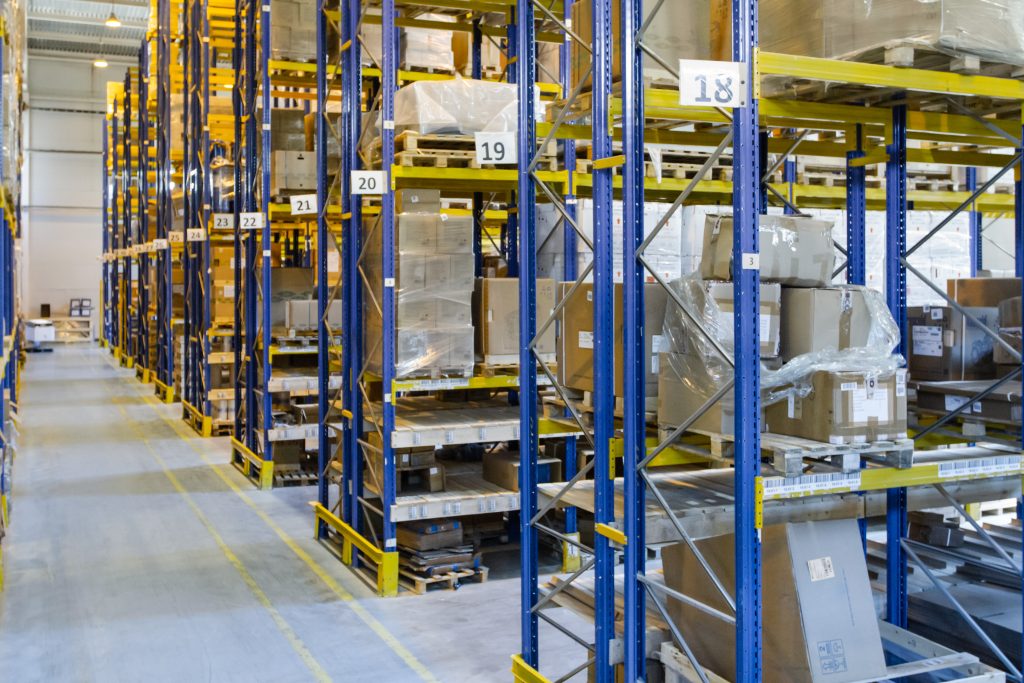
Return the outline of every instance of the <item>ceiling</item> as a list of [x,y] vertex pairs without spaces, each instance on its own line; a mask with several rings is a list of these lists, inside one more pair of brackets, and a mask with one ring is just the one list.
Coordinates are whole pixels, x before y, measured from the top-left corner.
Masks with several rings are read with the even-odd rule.
[[[149,0],[119,0],[115,2],[96,0],[28,0],[28,49],[30,54],[54,55],[91,61],[100,55],[112,61],[135,61],[146,32],[149,14]],[[103,24],[113,10],[122,23],[122,27],[110,28]]]

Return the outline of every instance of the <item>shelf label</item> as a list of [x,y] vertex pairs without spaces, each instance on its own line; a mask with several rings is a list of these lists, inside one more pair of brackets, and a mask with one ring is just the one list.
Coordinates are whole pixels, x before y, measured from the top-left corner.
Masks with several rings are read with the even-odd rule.
[[514,165],[518,163],[516,134],[512,132],[476,132],[475,137],[476,161],[481,164],[506,165]]
[[205,229],[201,228],[188,228],[186,234],[186,242],[204,242],[207,238],[207,233]]
[[847,473],[835,472],[833,473],[809,474],[796,477],[768,477],[763,480],[764,499],[772,499],[794,497],[835,491],[839,490],[848,491],[857,491],[861,485],[861,472],[855,472]]
[[303,195],[295,195],[290,197],[291,209],[292,215],[301,215],[316,214],[318,211],[318,199],[316,194],[307,194]]
[[239,214],[240,226],[241,230],[262,230],[265,226],[265,215],[261,212],[244,212]]
[[746,106],[748,85],[747,78],[748,69],[745,63],[733,62],[680,59],[679,104],[686,106],[735,108]]
[[233,230],[235,226],[234,213],[214,213],[212,216],[212,226],[214,229]]
[[1006,456],[996,456],[970,459],[939,463],[938,472],[940,478],[961,478],[979,476],[988,476],[1000,474],[1018,474],[1021,469],[1021,455],[1008,455]]
[[157,238],[152,243],[153,249],[154,251],[165,250],[169,247],[169,240],[167,239]]
[[384,193],[384,187],[385,183],[383,171],[371,171],[359,170],[351,172],[351,191],[353,195],[380,195]]
[[168,244],[179,244],[184,242],[184,232],[179,230],[175,230],[168,233]]

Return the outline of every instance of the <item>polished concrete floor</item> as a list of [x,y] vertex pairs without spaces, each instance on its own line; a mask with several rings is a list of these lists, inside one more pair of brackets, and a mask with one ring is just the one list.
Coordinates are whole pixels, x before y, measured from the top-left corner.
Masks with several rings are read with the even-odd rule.
[[[312,537],[311,487],[258,492],[230,465],[227,439],[200,439],[180,419],[180,406],[161,405],[130,371],[116,368],[108,352],[86,345],[30,356],[23,378],[17,460],[14,469],[11,528],[3,543],[5,582],[0,599],[0,680],[5,681],[488,681],[509,681],[510,654],[519,651],[519,583],[514,577],[421,596],[380,599]],[[582,661],[584,652],[559,633],[547,632],[542,657]]]

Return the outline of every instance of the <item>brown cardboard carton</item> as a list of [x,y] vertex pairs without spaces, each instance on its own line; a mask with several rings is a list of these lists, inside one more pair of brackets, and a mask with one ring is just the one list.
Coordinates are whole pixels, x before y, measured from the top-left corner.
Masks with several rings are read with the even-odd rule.
[[[559,374],[564,385],[577,390],[592,391],[594,382],[593,374],[594,322],[593,289],[592,284],[584,284],[578,288],[563,308],[561,318],[561,341],[559,345]],[[656,396],[658,381],[658,350],[662,349],[664,343],[662,332],[668,298],[666,291],[660,284],[645,284],[645,345],[646,391],[648,399]],[[621,284],[615,284],[613,293],[615,342],[614,353],[614,380],[615,394],[620,397],[624,394],[623,372],[623,292]],[[572,285],[563,284],[563,297]]]
[[[1002,301],[999,305],[999,327],[1000,337],[1018,352],[1022,351],[1022,308],[1023,304],[1021,296]],[[1001,344],[994,344],[994,363],[1001,365],[1017,365],[1020,361],[1012,355]],[[1002,376],[1000,373],[995,376]]]
[[[476,280],[476,288],[474,294],[474,323],[476,331],[476,348],[486,364],[518,364],[520,351],[518,278],[481,278]],[[538,329],[555,309],[555,281],[550,279],[536,279],[536,316]],[[537,350],[549,362],[554,359],[556,334],[555,325],[551,325],[537,344]]]
[[997,307],[1006,299],[1021,296],[1022,284],[1020,278],[962,278],[947,280],[947,294],[960,305],[974,307]]
[[316,163],[315,156],[312,152],[298,151],[273,151],[271,158],[271,190],[275,195],[287,190],[307,190],[316,191]]
[[[911,378],[918,381],[943,381],[990,378],[994,376],[995,369],[993,361],[993,340],[977,326],[971,323],[955,308],[941,306],[908,307],[907,318],[908,364]],[[971,307],[966,309],[989,328],[996,329],[997,309]]]
[[[857,520],[846,519],[766,526],[762,531],[763,639],[763,680],[775,683],[843,683],[885,679],[886,665]],[[735,586],[735,536],[727,535],[696,541],[703,558],[699,559],[684,543],[671,544],[662,549],[665,582],[668,587],[728,615],[732,611],[702,565],[705,561],[724,586]],[[666,602],[674,623],[685,625],[683,633],[701,665],[730,681],[739,680],[735,671],[735,626],[694,606],[670,599]]]
[[405,188],[395,191],[395,214],[408,213],[420,213],[439,214],[441,207],[440,190],[434,189]]
[[906,387],[906,371],[901,369],[890,375],[873,378],[862,372],[814,372],[810,377],[811,391],[806,397],[793,396],[765,408],[766,431],[834,444],[865,443],[906,438],[907,428]]
[[[938,414],[944,414],[961,407],[976,395],[989,387],[992,382],[983,380],[956,382],[922,382],[917,385],[917,409],[923,411]],[[1014,424],[1019,427],[1022,415],[1021,406],[1020,382],[1008,381],[985,398],[970,405],[960,415],[965,418],[977,418],[993,421]]]
[[[673,429],[692,417],[717,390],[713,379],[699,372],[704,360],[697,354],[662,353],[659,360],[660,370],[658,377],[658,426],[663,429]],[[735,415],[733,393],[728,391],[725,396],[692,424],[689,430],[717,434],[733,434],[735,430]],[[696,368],[698,372],[689,372],[689,368]]]
[[[761,215],[759,225],[759,269],[762,282],[777,282],[785,285],[804,287],[824,287],[831,283],[835,262],[835,253],[831,235],[832,223],[800,216]],[[733,276],[733,216],[710,216],[706,217],[701,262],[701,277],[707,280],[731,280]]]
[[[497,450],[483,454],[483,478],[487,481],[510,491],[519,491],[520,452]],[[538,459],[538,483],[548,483],[562,480],[561,467],[561,460],[540,455]]]
[[[780,285],[771,283],[761,283],[760,289],[759,329],[760,337],[760,355],[765,359],[777,357],[780,353],[781,341],[780,335],[781,325],[782,289]],[[706,282],[705,287],[719,309],[718,319],[715,321],[719,339],[723,343],[731,346],[734,338],[734,290],[732,282]]]
[[782,293],[781,356],[787,362],[797,356],[830,348],[838,350],[866,346],[871,325],[871,314],[862,289],[842,287],[810,289],[784,287]]
[[403,523],[398,525],[396,537],[399,546],[421,551],[436,550],[443,548],[462,545],[463,539],[463,529],[459,520],[447,519]]

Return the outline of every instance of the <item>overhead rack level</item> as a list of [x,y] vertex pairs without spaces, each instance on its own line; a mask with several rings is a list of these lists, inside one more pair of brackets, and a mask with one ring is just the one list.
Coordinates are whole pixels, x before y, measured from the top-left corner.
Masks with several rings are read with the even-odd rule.
[[[311,450],[317,441],[318,425],[316,418],[318,341],[315,304],[316,272],[313,265],[325,242],[318,239],[316,222],[320,213],[326,221],[337,222],[337,210],[319,209],[312,128],[316,114],[315,3],[278,0],[264,4],[242,0],[236,4],[240,41],[235,63],[236,85],[235,114],[237,142],[234,159],[238,196],[232,221],[236,236],[234,266],[238,295],[236,301],[235,362],[238,368],[235,390],[236,411],[232,445],[232,462],[260,488],[316,483],[319,475]],[[329,349],[335,345],[328,335],[321,338]],[[341,379],[330,384],[336,389]]]
[[[520,150],[534,150],[538,139],[590,140],[588,172],[571,174],[577,190],[593,198],[592,235],[584,234],[568,201],[558,209],[562,223],[593,244],[593,264],[576,281],[592,275],[594,304],[591,427],[573,410],[595,453],[592,462],[564,484],[539,484],[538,447],[542,434],[533,350],[538,330],[553,322],[536,311],[537,197],[556,202],[551,181],[535,171],[531,155],[521,155],[518,169],[521,366],[522,650],[514,657],[513,674],[520,681],[566,680],[587,669],[592,681],[645,680],[650,618],[664,624],[677,665],[693,679],[713,679],[689,646],[700,634],[674,618],[680,604],[710,614],[736,635],[729,679],[761,680],[763,659],[762,535],[773,522],[884,515],[887,521],[886,622],[880,629],[884,643],[910,660],[889,677],[942,667],[951,681],[990,674],[992,670],[905,634],[908,621],[907,558],[919,559],[906,538],[908,510],[965,503],[1021,493],[1020,444],[928,451],[899,444],[872,456],[795,449],[772,434],[762,434],[762,372],[759,324],[759,216],[774,206],[793,214],[808,208],[845,208],[847,240],[841,269],[849,284],[865,284],[867,209],[885,209],[885,302],[901,333],[905,329],[908,276],[928,279],[909,263],[907,228],[908,204],[917,209],[1014,215],[1018,276],[1023,264],[1024,212],[1019,211],[1022,82],[1011,78],[926,69],[918,65],[871,64],[758,51],[758,1],[719,2],[719,27],[732,26],[732,44],[715,55],[748,87],[746,97],[722,107],[680,106],[679,63],[658,54],[644,39],[667,4],[598,0],[589,6],[588,26],[572,21],[571,3],[557,9],[530,2],[517,3],[512,70],[519,88],[517,129]],[[673,211],[688,204],[732,205],[733,352],[721,354],[729,374],[697,411],[672,430],[653,432],[646,405],[645,298],[667,285],[645,253],[656,235],[644,230],[644,201],[673,201]],[[537,35],[544,30],[562,33],[566,50],[586,53],[586,76],[542,117],[532,89],[537,77]],[[699,561],[694,570],[721,594],[721,610],[680,592],[647,571],[652,546],[684,542]],[[650,143],[693,145],[713,150],[695,174],[679,179],[646,173],[645,150]],[[983,185],[972,171],[969,188],[908,190],[908,163],[934,163],[995,170]],[[542,583],[538,562],[539,539],[552,536],[577,547],[583,564],[555,581]],[[845,182],[837,185],[799,184],[789,160],[803,154],[841,159]],[[693,434],[689,427],[722,400],[731,400],[735,431],[726,440]],[[548,512],[571,506],[594,516],[593,545],[550,525]],[[699,549],[701,539],[733,534],[728,577],[717,575]],[[570,605],[582,595],[594,629],[582,635],[544,607]],[[579,643],[580,658],[542,657],[555,630]],[[616,256],[622,258],[622,351],[614,350]],[[1016,168],[1015,197],[989,192],[997,179]],[[697,473],[658,465],[703,461],[732,467]],[[885,164],[884,187],[866,187],[865,167]],[[645,79],[644,64],[663,68],[668,81],[655,88]],[[1019,676],[1019,665],[997,650],[987,651],[1011,676]],[[926,284],[953,309],[963,309],[941,286]],[[980,230],[973,218],[972,261],[977,268]],[[731,155],[730,173],[710,176],[725,154]],[[613,229],[615,198],[621,198],[621,235]],[[680,294],[669,289],[667,307],[683,306]],[[624,368],[623,389],[615,388],[615,366]],[[588,121],[612,121],[611,126],[590,127]],[[703,337],[716,336],[694,320]],[[926,239],[949,223],[941,220]]]

